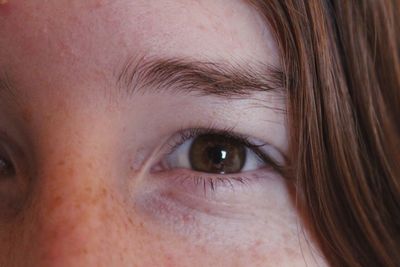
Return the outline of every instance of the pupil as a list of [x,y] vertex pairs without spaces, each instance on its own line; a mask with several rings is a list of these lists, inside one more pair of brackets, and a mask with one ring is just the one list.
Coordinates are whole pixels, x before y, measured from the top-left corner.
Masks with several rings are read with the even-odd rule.
[[189,159],[192,169],[200,172],[224,174],[240,172],[244,165],[246,158],[246,149],[243,144],[235,139],[219,134],[204,134],[195,138],[190,148],[189,155]]
[[207,153],[209,158],[212,162],[214,165],[220,164],[225,160],[227,159],[228,153],[222,146],[217,146],[209,148],[208,153]]

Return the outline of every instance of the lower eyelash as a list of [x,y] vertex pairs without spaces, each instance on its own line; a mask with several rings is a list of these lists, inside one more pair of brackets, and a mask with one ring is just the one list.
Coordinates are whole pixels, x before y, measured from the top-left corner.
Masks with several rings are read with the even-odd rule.
[[[234,191],[237,186],[245,186],[249,181],[252,177],[236,176],[213,176],[190,174],[184,174],[176,176],[174,179],[174,183],[179,183],[182,188],[185,188],[185,185],[191,187],[192,185],[197,188],[195,189],[202,188],[205,195],[209,192],[214,192],[218,190],[218,188],[228,188]],[[190,183],[189,185],[186,183]]]
[[229,185],[230,188],[234,189],[234,183],[236,183],[245,184],[246,178],[240,177],[210,177],[199,176],[195,177],[191,177],[195,182],[197,185],[202,184],[205,192],[207,187],[212,191],[216,191],[217,187],[221,185],[224,186]]

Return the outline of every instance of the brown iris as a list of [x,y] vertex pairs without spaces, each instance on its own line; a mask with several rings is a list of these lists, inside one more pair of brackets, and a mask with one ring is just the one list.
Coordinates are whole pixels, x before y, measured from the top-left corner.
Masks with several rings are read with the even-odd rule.
[[195,138],[191,146],[189,153],[189,158],[192,169],[202,172],[223,174],[240,172],[246,160],[246,148],[241,142],[232,138],[217,134],[204,134]]

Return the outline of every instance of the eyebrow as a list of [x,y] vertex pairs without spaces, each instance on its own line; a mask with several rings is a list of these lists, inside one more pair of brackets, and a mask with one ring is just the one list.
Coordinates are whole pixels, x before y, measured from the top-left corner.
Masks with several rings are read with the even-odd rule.
[[[271,91],[282,94],[284,92],[286,77],[285,73],[279,68],[275,66],[262,63],[252,64],[235,64],[224,62],[220,62],[202,61],[179,58],[169,58],[165,59],[153,58],[142,58],[138,59],[128,59],[116,75],[116,82],[119,89],[125,91],[128,95],[150,93],[166,93],[181,94],[196,93],[202,96],[210,95],[228,98],[243,98],[257,92],[264,92]],[[4,95],[4,93],[14,99],[16,96],[16,90],[8,76],[7,72],[2,72],[0,78],[0,94]]]
[[129,94],[158,93],[166,92],[176,94],[182,94],[195,93],[201,96],[213,95],[226,98],[245,97],[257,92],[275,91],[280,93],[284,93],[284,86],[286,79],[284,72],[279,68],[274,66],[260,63],[256,64],[235,64],[224,62],[196,61],[182,58],[152,59],[141,58],[137,60],[133,59],[127,60],[121,69],[117,74],[117,86]]

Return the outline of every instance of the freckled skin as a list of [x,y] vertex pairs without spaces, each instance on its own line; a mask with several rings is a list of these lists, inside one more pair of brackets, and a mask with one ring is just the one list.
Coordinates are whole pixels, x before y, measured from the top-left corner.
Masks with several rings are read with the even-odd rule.
[[[0,129],[7,128],[23,149],[29,162],[25,179],[29,180],[29,189],[24,192],[27,200],[14,217],[0,220],[0,266],[62,267],[73,266],[307,266],[324,265],[323,260],[312,254],[302,233],[300,220],[289,192],[282,178],[271,179],[260,184],[253,194],[236,195],[225,199],[237,203],[227,208],[201,200],[186,198],[172,187],[164,192],[165,198],[153,199],[146,195],[155,185],[138,166],[152,152],[145,150],[160,139],[156,132],[163,132],[172,123],[177,131],[176,116],[181,111],[182,121],[189,121],[195,114],[191,100],[180,100],[172,96],[138,96],[133,101],[113,95],[113,73],[127,57],[138,57],[145,55],[189,57],[198,59],[260,61],[279,65],[276,45],[260,16],[247,4],[239,0],[169,1],[145,0],[136,1],[50,0],[44,5],[38,0],[16,0],[0,4],[0,71],[6,70],[17,90],[18,101],[14,102],[0,96]],[[284,128],[275,130],[277,143],[284,144]],[[219,119],[223,111],[212,111],[210,120]],[[261,116],[270,116],[279,121],[285,120],[270,111]]]

